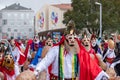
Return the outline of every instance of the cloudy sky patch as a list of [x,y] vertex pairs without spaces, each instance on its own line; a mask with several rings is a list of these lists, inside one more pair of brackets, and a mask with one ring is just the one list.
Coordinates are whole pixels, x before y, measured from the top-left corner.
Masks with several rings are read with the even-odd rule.
[[71,0],[0,0],[0,9],[5,8],[5,6],[8,6],[15,3],[20,3],[22,7],[23,6],[28,8],[32,8],[32,11],[33,9],[36,13],[43,5],[48,4],[54,4],[67,3],[71,3]]

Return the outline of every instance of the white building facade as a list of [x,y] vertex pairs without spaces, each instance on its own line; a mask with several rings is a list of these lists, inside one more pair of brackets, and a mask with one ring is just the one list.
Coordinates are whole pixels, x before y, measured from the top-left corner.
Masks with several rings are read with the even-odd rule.
[[[0,39],[2,39],[2,26],[0,25]],[[2,23],[2,13],[0,13],[0,24],[3,24]]]
[[17,3],[13,4],[5,8],[0,11],[1,16],[0,23],[1,21],[0,25],[1,29],[2,36],[1,34],[2,38],[4,38],[8,39],[12,37],[16,38],[20,37],[19,38],[23,39],[28,38],[32,38],[34,35],[34,11],[29,8],[26,8],[22,6],[19,4],[15,4]]

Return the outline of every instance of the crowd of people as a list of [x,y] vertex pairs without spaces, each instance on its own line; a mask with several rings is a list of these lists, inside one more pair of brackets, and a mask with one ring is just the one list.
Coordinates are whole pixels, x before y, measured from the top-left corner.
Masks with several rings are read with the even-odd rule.
[[57,35],[54,39],[49,35],[46,36],[46,40],[42,41],[40,41],[38,36],[34,36],[34,37],[35,38],[24,41],[24,43],[19,39],[14,39],[8,40],[2,39],[0,42],[0,79],[3,80],[120,80],[120,44],[119,39],[120,41],[120,35],[117,35],[117,38],[113,37],[107,38],[108,37],[102,38],[97,38],[95,34],[90,35],[88,38],[87,34],[83,34],[83,38],[79,38],[75,33],[74,29],[72,28],[64,34],[59,37]]

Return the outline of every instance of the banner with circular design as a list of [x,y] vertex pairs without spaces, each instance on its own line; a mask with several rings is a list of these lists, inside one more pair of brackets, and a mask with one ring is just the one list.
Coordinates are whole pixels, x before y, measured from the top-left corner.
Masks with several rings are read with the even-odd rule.
[[58,13],[54,12],[51,13],[51,18],[52,24],[56,26],[56,25],[58,22]]
[[45,27],[44,26],[44,13],[42,12],[40,13],[38,13],[37,18],[37,25],[41,28]]

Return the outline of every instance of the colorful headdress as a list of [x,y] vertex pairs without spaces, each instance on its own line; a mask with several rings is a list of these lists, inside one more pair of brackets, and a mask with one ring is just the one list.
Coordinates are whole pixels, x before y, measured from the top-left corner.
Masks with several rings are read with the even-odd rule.
[[73,20],[70,20],[67,25],[67,27],[65,31],[65,35],[68,34],[74,34],[75,32],[75,24]]
[[94,34],[91,35],[91,40],[96,38],[96,35]]
[[4,54],[8,53],[12,54],[11,47],[10,43],[6,40],[4,39],[3,38],[0,42],[0,44],[2,44],[4,48]]

